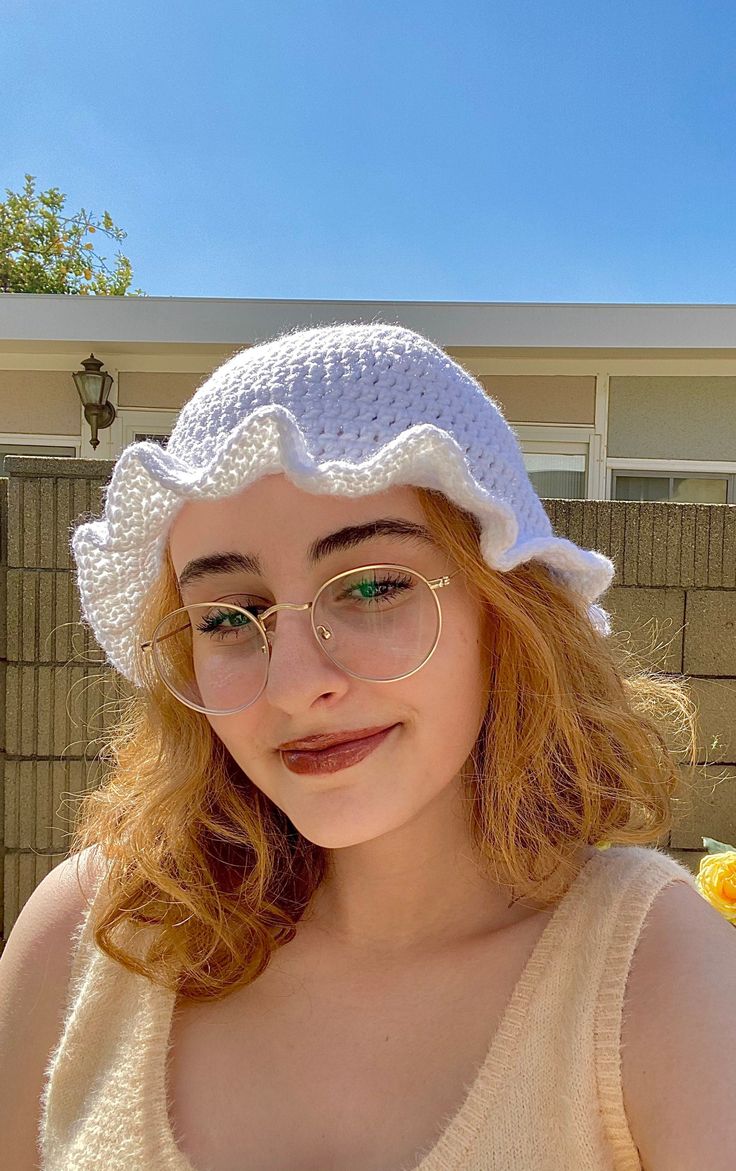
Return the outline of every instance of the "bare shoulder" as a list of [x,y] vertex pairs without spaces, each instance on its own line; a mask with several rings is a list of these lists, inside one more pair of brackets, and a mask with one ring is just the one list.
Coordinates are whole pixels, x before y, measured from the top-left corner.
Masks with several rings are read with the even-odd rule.
[[72,941],[97,884],[105,872],[101,856],[93,847],[58,864],[37,886],[19,914],[0,958],[0,1050],[4,1056],[0,1066],[0,1132],[3,1136],[3,1158],[9,1157],[9,1166],[27,1171],[37,1166],[36,1141],[41,1090],[48,1060],[58,1041],[66,1005],[72,960]]
[[[95,888],[105,872],[103,857],[96,847],[90,847],[79,854],[66,858],[51,870],[36,887],[20,912],[12,928],[0,961],[0,971],[4,972],[35,955],[42,953],[52,942],[58,945],[68,938],[71,944],[71,933],[80,921],[94,893]],[[57,951],[47,956],[49,964],[59,963],[63,967],[63,960]]]
[[625,999],[621,1041],[623,1090],[627,1117],[645,1171],[691,1171],[695,1167],[708,1166],[710,1171],[725,1171],[733,1166],[733,1153],[736,1149],[736,1062],[736,929],[685,881],[675,880],[659,891],[646,918],[631,965]]
[[85,910],[104,871],[99,851],[94,847],[90,847],[79,854],[68,857],[54,867],[37,886],[23,907],[13,927],[4,953],[16,951],[21,944],[30,943],[36,937],[43,936],[49,931],[64,931],[69,923],[78,920]]

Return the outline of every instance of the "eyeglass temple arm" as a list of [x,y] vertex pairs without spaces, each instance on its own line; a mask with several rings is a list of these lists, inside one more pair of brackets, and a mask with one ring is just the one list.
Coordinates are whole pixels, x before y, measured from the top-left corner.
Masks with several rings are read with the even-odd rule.
[[[177,634],[182,630],[186,628],[186,623],[183,626],[162,637],[160,635],[158,641],[162,641]],[[152,646],[152,639],[140,644],[140,650],[146,650]]]
[[452,577],[461,571],[457,570],[452,573],[431,581],[428,581],[428,585],[434,590],[441,588],[449,584]]

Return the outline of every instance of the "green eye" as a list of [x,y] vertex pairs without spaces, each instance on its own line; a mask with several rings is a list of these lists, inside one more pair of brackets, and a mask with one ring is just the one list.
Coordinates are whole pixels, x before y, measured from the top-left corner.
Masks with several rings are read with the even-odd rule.
[[[404,575],[389,575],[376,579],[365,579],[351,582],[345,587],[340,597],[361,601],[374,601],[389,597],[395,597],[412,588],[412,579]],[[357,598],[354,592],[359,590]]]

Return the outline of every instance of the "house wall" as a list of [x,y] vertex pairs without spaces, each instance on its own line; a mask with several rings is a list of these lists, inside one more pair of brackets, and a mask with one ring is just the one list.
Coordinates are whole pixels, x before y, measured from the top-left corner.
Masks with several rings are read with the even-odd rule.
[[[636,472],[641,469],[684,476],[707,474],[730,477],[729,500],[736,503],[736,351],[684,351],[550,350],[455,346],[446,350],[478,379],[516,431],[525,452],[583,453],[589,466],[583,493],[593,499],[610,499],[613,469]],[[214,368],[242,347],[129,343],[10,343],[0,341],[0,444],[20,446],[40,439],[86,459],[115,459],[136,434],[167,434],[179,410]],[[110,397],[118,414],[111,427],[100,432],[100,446],[91,448],[89,429],[71,376],[92,348],[114,379]]]
[[505,417],[512,423],[536,422],[540,423],[595,424],[596,376],[589,374],[521,374],[482,374],[477,376],[486,391],[501,407]]
[[[31,352],[11,358],[15,368],[8,368],[9,356],[5,356],[6,369],[0,368],[0,432],[61,433],[84,437],[83,414],[71,372],[81,367],[81,356],[77,362],[69,361],[67,368],[48,370],[34,367],[41,357]],[[595,374],[486,373],[476,375],[489,394],[500,404],[508,421],[594,424],[595,418]],[[165,409],[176,413],[216,366],[229,355],[218,355],[210,367],[203,361],[187,359],[185,363],[189,369],[166,369],[174,364],[171,358],[156,361],[153,369],[151,355],[117,354],[104,352],[104,367],[115,378],[110,400],[122,408]],[[473,373],[477,362],[466,361],[462,363]],[[55,358],[57,366],[64,359]]]
[[634,376],[614,376],[610,378],[607,453],[614,457],[733,461],[736,456],[736,376],[681,376],[675,377],[638,375]]
[[27,369],[0,369],[0,429],[1,433],[26,432],[40,435],[57,434],[67,434],[76,438],[80,431],[80,401],[68,370]]

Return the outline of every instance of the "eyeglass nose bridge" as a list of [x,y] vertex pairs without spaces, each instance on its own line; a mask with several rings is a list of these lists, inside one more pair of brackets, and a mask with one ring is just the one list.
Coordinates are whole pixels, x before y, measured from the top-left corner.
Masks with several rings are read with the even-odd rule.
[[[274,630],[265,628],[265,620],[269,618],[276,612],[281,609],[287,609],[295,611],[311,611],[314,604],[314,599],[313,601],[301,604],[297,604],[285,602],[277,603],[267,609],[258,616],[258,620],[262,626],[267,639],[273,638]],[[332,636],[330,630],[323,626],[321,626],[317,629],[323,641],[329,640]]]
[[287,609],[299,611],[304,610],[309,610],[313,606],[313,602],[309,602],[301,604],[297,604],[285,602],[275,604],[264,611],[260,616],[261,622],[280,609]]

